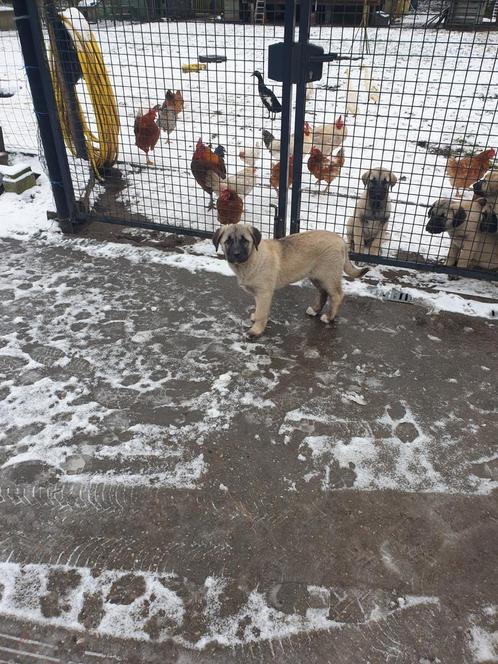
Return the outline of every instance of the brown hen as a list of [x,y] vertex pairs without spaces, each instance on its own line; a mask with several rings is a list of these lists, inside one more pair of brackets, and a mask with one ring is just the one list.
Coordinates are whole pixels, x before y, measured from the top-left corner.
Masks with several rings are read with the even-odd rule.
[[[271,171],[270,182],[273,188],[279,193],[280,167],[280,162],[277,162],[272,166]],[[288,187],[290,188],[292,184],[293,176],[293,156],[289,156],[288,177]]]
[[471,157],[456,158],[450,155],[447,160],[446,173],[451,184],[456,190],[458,195],[460,190],[467,188],[482,178],[485,173],[490,169],[491,161],[496,156],[496,150],[491,148]]
[[166,97],[165,102],[166,107],[174,111],[175,115],[177,116],[183,111],[184,107],[184,100],[182,94],[180,90],[177,90],[174,94],[172,90],[168,89],[166,93]]
[[138,114],[135,119],[134,125],[135,143],[138,148],[145,152],[146,156],[146,161],[148,165],[152,165],[154,162],[149,159],[148,153],[153,150],[160,136],[160,130],[156,122],[158,107],[150,109],[146,114]]
[[243,202],[239,195],[234,191],[230,189],[224,189],[220,194],[216,202],[218,221],[223,225],[239,223],[244,209]]
[[330,183],[338,177],[345,161],[344,153],[344,149],[339,150],[337,154],[333,157],[324,156],[322,152],[317,147],[312,147],[310,155],[307,165],[310,172],[317,178],[318,182],[323,181],[328,183],[323,191],[324,193],[329,190]]

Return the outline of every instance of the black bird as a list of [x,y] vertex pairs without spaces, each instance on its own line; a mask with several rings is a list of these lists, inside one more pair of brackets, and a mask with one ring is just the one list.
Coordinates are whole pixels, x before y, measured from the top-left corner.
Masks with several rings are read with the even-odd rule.
[[268,118],[275,119],[277,113],[282,112],[282,107],[272,90],[265,85],[261,72],[256,70],[252,75],[258,77],[258,89],[259,95],[263,104],[269,113]]

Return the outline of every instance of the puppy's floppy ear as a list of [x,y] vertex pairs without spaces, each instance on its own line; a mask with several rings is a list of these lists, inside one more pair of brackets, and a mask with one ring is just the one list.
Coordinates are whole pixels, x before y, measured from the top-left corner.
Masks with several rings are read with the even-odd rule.
[[218,228],[213,237],[212,240],[216,250],[217,252],[221,238],[224,229],[225,228],[222,227]]
[[389,172],[390,183],[391,189],[396,185],[397,181],[397,177],[391,172]]
[[371,170],[364,172],[361,177],[362,181],[363,181],[364,187],[366,187],[370,178]]
[[251,226],[250,229],[250,233],[253,240],[255,249],[258,250],[258,247],[262,239],[262,236],[259,230],[253,226]]
[[461,206],[454,214],[452,225],[453,227],[457,227],[463,223],[466,219],[467,215],[465,211]]

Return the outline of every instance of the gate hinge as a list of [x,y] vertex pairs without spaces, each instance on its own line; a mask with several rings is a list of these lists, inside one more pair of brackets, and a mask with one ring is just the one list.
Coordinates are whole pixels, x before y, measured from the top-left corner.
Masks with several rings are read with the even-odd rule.
[[362,60],[361,56],[356,57],[334,53],[325,54],[323,47],[315,44],[309,43],[302,47],[299,43],[295,42],[289,45],[283,42],[270,45],[268,49],[268,74],[269,78],[276,81],[283,82],[285,78],[285,70],[288,62],[291,61],[291,82],[297,84],[300,79],[301,67],[304,67],[306,83],[321,80],[323,72],[323,62],[329,62],[347,60]]

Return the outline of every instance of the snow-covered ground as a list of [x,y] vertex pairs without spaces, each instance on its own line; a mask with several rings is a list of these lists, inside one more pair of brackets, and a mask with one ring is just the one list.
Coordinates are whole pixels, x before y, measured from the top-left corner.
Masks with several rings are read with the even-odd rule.
[[[50,624],[82,630],[83,626],[78,624],[78,617],[91,594],[111,599],[105,602],[103,610],[104,617],[99,627],[100,634],[123,638],[146,640],[150,637],[149,613],[144,611],[145,605],[151,613],[162,609],[162,615],[180,632],[186,611],[183,600],[175,590],[179,584],[175,574],[158,575],[140,571],[143,586],[133,602],[121,605],[112,599],[112,595],[123,581],[127,581],[130,576],[114,570],[107,570],[97,577],[88,567],[48,567],[44,565],[26,565],[23,570],[20,565],[0,562],[0,580],[6,590],[0,604],[0,611],[19,618],[25,618],[44,623],[46,619],[39,607],[38,594],[46,591],[50,575],[64,575],[72,577],[73,585],[65,598],[66,606],[63,616],[50,619]],[[311,585],[307,589],[312,605],[304,616],[296,612],[286,616],[274,608],[262,592],[255,590],[249,595],[247,603],[234,615],[222,614],[223,595],[229,581],[223,578],[207,577],[203,589],[206,594],[206,613],[209,617],[205,632],[195,643],[178,635],[171,640],[192,649],[201,650],[214,643],[225,646],[234,647],[263,640],[284,639],[301,633],[326,631],[343,628],[343,624],[330,618],[330,594],[338,590]],[[390,594],[386,591],[379,593],[370,612],[365,614],[361,624],[382,623],[391,616],[418,606],[438,605],[438,598],[408,595],[399,598],[399,604],[393,602]],[[159,630],[159,641],[171,639],[170,635]],[[22,584],[25,593],[18,592],[19,580]],[[241,629],[245,622],[252,626]]]
[[[400,180],[393,191],[394,202],[390,243],[385,252],[395,256],[400,249],[433,259],[445,257],[449,242],[445,236],[432,236],[424,231],[426,207],[433,199],[453,193],[445,174],[446,157],[430,153],[416,142],[473,149],[498,146],[495,88],[498,81],[497,58],[498,36],[493,32],[465,33],[407,27],[368,29],[368,49],[358,29],[317,27],[311,30],[311,40],[328,51],[364,56],[364,63],[371,68],[374,83],[380,88],[380,104],[369,101],[358,63],[325,63],[322,81],[316,83],[307,108],[307,119],[312,125],[330,121],[346,111],[346,71],[350,67],[352,84],[359,94],[357,116],[347,115],[346,163],[327,195],[317,195],[318,188],[304,164],[301,229],[326,228],[342,233],[360,187],[360,174],[374,164],[381,163],[392,169]],[[195,183],[190,172],[190,162],[197,139],[225,146],[228,174],[242,167],[238,152],[260,141],[263,127],[279,136],[279,120],[270,123],[260,102],[252,73],[256,68],[267,74],[267,46],[283,39],[283,28],[215,23],[164,23],[138,24],[102,22],[92,26],[100,44],[117,97],[121,123],[119,164],[126,182],[117,199],[131,213],[143,215],[151,221],[210,231],[217,225],[215,212],[206,212],[207,197]],[[37,151],[37,136],[16,35],[6,32],[0,36],[0,48],[7,54],[7,73],[2,85],[18,89],[15,95],[0,102],[0,117],[9,147]],[[182,89],[186,106],[169,145],[162,135],[155,151],[155,167],[146,168],[144,155],[134,144],[133,124],[136,113],[163,101],[166,89]],[[269,185],[271,159],[266,149],[258,166],[258,184],[246,200],[244,219],[271,233],[276,195]],[[226,63],[208,65],[206,72],[183,74],[180,65],[197,60],[199,54],[212,53],[227,55]],[[85,187],[88,174],[87,164],[71,160],[78,193]],[[81,86],[81,99],[92,117],[87,95]],[[269,82],[280,98],[281,85]],[[122,205],[119,210],[108,209],[108,214],[123,214]],[[103,191],[97,184],[95,198]]]

